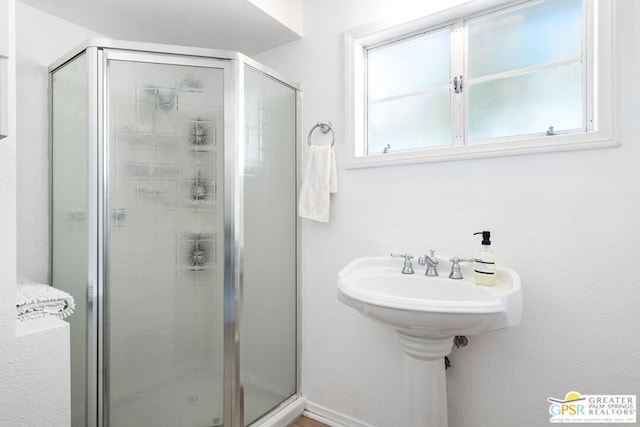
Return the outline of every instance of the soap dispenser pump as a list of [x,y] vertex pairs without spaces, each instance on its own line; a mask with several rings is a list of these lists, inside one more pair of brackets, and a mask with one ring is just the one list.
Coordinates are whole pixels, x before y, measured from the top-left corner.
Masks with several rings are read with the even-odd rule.
[[474,235],[482,234],[482,246],[475,258],[474,269],[474,280],[477,285],[488,286],[494,286],[496,281],[495,270],[495,264],[496,256],[491,249],[490,231],[475,232]]

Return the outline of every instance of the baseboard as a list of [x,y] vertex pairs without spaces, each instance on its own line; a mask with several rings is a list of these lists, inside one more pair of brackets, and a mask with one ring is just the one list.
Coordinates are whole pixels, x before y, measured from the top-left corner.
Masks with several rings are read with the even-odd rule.
[[376,427],[372,425],[338,412],[314,403],[307,400],[305,407],[304,415],[307,417],[332,427]]
[[285,402],[281,408],[275,410],[273,414],[267,418],[259,421],[257,424],[251,424],[261,427],[283,427],[290,424],[302,415],[306,405],[306,398],[299,396],[298,397],[289,402]]

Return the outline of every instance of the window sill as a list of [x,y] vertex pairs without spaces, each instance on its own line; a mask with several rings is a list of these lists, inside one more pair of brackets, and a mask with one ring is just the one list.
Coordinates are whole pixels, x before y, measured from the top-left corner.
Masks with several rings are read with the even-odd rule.
[[620,143],[610,135],[597,132],[591,132],[587,134],[573,135],[560,135],[522,139],[515,141],[507,141],[480,143],[463,146],[452,146],[448,147],[365,156],[356,156],[351,154],[348,162],[347,169],[376,167],[470,159],[510,156],[551,152],[580,150],[600,148],[610,148],[619,147]]

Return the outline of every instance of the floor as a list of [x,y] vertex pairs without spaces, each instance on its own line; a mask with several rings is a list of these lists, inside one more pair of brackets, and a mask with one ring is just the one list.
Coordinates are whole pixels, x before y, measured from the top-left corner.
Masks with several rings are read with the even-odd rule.
[[306,417],[302,417],[289,426],[290,427],[328,427],[328,426],[324,424],[311,419]]

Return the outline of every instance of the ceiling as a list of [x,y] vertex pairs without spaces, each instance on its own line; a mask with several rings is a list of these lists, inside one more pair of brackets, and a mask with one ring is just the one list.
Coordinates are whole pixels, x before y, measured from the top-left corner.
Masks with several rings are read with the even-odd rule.
[[239,51],[249,56],[284,44],[299,39],[301,36],[248,0],[49,0],[20,0],[24,3],[50,14],[74,23],[113,39],[191,46]]

